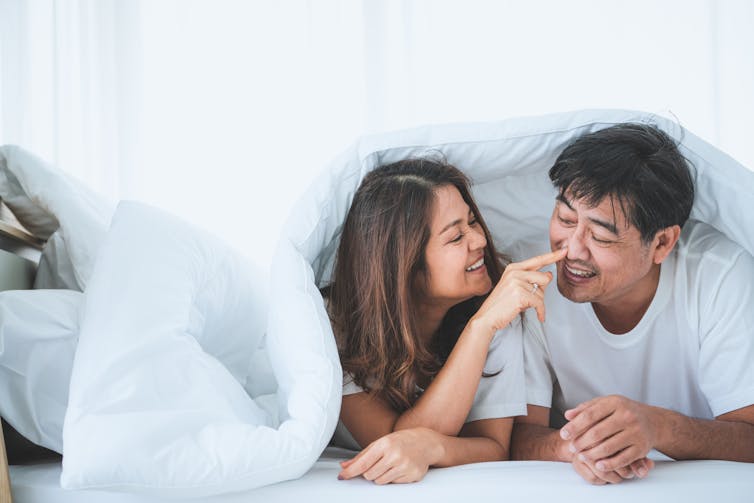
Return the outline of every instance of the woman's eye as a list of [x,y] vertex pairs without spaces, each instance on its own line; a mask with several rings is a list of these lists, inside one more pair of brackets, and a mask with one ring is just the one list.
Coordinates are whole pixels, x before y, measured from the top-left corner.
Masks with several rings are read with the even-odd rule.
[[464,235],[462,232],[461,234],[460,234],[451,240],[451,242],[460,242]]
[[478,224],[478,220],[475,218],[471,218],[473,219],[469,220],[469,224],[468,224],[470,227]]

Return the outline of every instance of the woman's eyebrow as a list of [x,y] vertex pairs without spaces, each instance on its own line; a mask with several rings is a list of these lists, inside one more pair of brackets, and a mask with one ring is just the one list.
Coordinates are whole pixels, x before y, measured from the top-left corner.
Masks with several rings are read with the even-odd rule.
[[460,224],[461,223],[461,219],[457,219],[453,221],[445,226],[439,233],[440,234],[442,234],[452,227],[453,227]]

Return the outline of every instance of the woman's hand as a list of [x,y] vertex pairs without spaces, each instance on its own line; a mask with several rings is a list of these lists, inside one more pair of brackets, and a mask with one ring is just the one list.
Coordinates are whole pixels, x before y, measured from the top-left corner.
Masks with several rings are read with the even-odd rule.
[[396,431],[380,438],[370,444],[352,459],[341,462],[342,470],[338,476],[339,479],[350,479],[354,477],[361,476],[378,484],[415,482],[421,480],[427,472],[430,466],[442,458],[443,450],[440,434],[430,429],[422,427]]
[[520,313],[529,308],[534,308],[540,321],[545,322],[544,290],[553,278],[552,273],[538,271],[543,267],[563,259],[568,251],[564,248],[553,252],[534,257],[524,261],[509,264],[498,282],[471,321],[482,323],[494,332],[505,327]]

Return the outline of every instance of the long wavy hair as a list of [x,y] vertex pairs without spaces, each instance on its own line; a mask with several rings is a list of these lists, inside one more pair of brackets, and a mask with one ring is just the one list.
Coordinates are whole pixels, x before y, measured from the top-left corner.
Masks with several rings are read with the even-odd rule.
[[430,381],[441,368],[469,319],[476,312],[486,296],[472,298],[451,307],[429,345],[418,334],[418,301],[421,297],[419,274],[426,270],[425,251],[430,235],[430,225],[436,189],[446,186],[456,187],[483,230],[487,243],[484,260],[493,285],[497,283],[505,267],[505,259],[497,254],[488,229],[469,190],[469,181],[462,172],[443,160],[416,158],[381,166],[366,175],[356,193],[345,222],[336,258],[333,281],[326,290],[329,301],[329,310],[343,368],[361,388],[384,400],[396,410],[401,412],[411,407],[416,399],[415,387],[417,383]]

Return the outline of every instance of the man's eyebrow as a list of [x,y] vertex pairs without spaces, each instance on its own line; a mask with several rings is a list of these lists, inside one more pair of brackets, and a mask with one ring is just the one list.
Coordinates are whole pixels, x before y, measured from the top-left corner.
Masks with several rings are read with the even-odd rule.
[[[614,223],[590,217],[589,220],[594,223],[604,228],[613,234],[617,236],[619,235],[617,227]],[[575,211],[570,203],[563,194],[558,194],[556,200],[564,204],[573,211]]]
[[594,223],[606,229],[610,232],[616,236],[619,236],[618,231],[616,226],[614,223],[590,217],[589,220]]
[[563,194],[559,194],[556,198],[557,201],[561,202],[567,206],[570,210],[575,211],[571,204],[570,203]]

